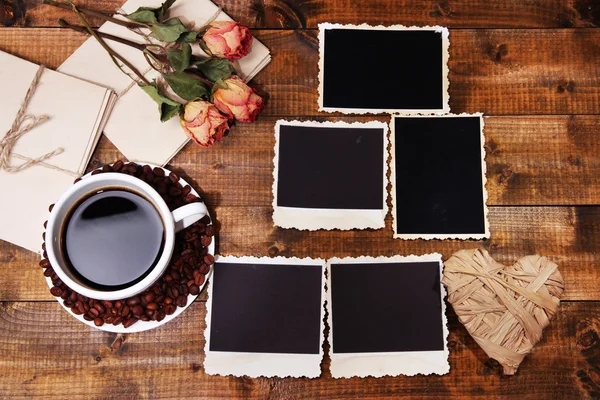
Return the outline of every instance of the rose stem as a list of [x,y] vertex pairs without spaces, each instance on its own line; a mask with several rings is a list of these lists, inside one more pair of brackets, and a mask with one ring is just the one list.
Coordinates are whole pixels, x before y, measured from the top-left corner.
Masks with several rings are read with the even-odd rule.
[[[125,21],[115,18],[108,14],[103,12],[84,8],[83,7],[78,10],[82,13],[90,16],[97,17],[128,28],[137,27],[147,27],[147,25],[133,21]],[[45,4],[59,8],[71,10],[71,5],[62,3],[52,0],[42,0],[43,4]]]
[[[100,36],[106,39],[121,43],[137,49],[142,51],[147,47],[143,44],[138,43],[119,37],[106,33],[99,31],[95,29],[93,30]],[[68,28],[81,33],[87,34],[89,35],[87,28],[83,26],[69,24],[68,22],[63,19],[59,19],[58,22],[61,27]]]
[[128,75],[119,64],[116,59],[118,59],[134,73],[135,73],[144,84],[150,86],[151,84],[134,66],[121,56],[110,48],[106,43],[91,27],[87,21],[77,7],[73,3],[69,1],[73,10],[77,15],[90,34],[91,34],[108,53],[113,61],[121,71]]

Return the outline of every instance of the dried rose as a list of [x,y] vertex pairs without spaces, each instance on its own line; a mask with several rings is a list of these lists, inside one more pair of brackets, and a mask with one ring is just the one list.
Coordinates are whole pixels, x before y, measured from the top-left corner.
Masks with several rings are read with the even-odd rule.
[[263,99],[255,93],[255,90],[247,85],[244,80],[234,75],[218,84],[218,88],[213,95],[215,105],[220,111],[229,116],[236,119],[241,122],[253,122],[264,107]]
[[248,28],[233,21],[217,21],[211,23],[208,29],[204,34],[202,38],[207,48],[213,56],[221,58],[226,58],[230,60],[239,59],[247,55],[251,43],[252,37]]
[[188,136],[198,144],[205,147],[210,147],[215,143],[220,141],[229,129],[229,119],[221,114],[217,108],[209,102],[201,100],[189,102],[185,105],[184,115],[180,120],[181,125]]

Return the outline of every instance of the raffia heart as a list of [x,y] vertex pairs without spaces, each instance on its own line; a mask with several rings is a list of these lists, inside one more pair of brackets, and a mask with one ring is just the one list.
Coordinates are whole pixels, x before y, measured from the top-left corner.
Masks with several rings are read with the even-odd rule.
[[483,249],[459,250],[445,262],[443,283],[448,288],[448,298],[461,322],[475,340],[490,357],[496,360],[503,366],[504,374],[513,375],[524,358],[541,338],[543,330],[556,314],[564,288],[564,282],[557,265],[542,256],[536,255],[523,257],[512,266],[506,266],[497,262]]

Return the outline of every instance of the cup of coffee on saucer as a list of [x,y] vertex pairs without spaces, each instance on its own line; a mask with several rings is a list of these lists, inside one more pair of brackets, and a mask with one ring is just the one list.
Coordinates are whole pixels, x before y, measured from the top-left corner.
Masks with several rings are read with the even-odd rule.
[[199,202],[187,204],[171,212],[158,192],[144,181],[129,175],[109,172],[86,177],[69,188],[55,204],[50,213],[46,233],[46,251],[51,265],[58,276],[69,288],[86,297],[99,300],[116,300],[131,297],[149,288],[162,275],[169,264],[175,246],[175,234],[207,215],[206,205]]

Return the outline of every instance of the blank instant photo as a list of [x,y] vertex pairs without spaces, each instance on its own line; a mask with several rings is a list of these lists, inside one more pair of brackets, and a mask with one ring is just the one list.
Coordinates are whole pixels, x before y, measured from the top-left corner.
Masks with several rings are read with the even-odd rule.
[[490,237],[486,206],[487,194],[485,187],[486,173],[483,126],[482,114],[461,114],[438,116],[392,116],[392,159],[391,163],[394,237],[405,239],[482,239]]
[[373,377],[424,374],[445,374],[449,372],[447,340],[448,333],[444,299],[445,290],[441,284],[442,266],[441,255],[436,253],[421,256],[367,257],[335,259],[328,260],[328,288],[327,299],[331,369],[333,378],[341,378],[375,376]]
[[319,377],[323,352],[324,311],[325,289],[325,261],[318,259],[236,257],[216,257],[212,279],[209,285],[209,298],[207,302],[205,364],[206,374],[258,377]]
[[384,228],[387,210],[388,125],[382,122],[374,121],[365,123],[280,121],[276,122],[275,131],[276,140],[275,147],[273,197],[274,225],[284,228],[293,228],[309,230],[326,229],[348,229]]
[[329,112],[357,113],[407,113],[436,114],[449,112],[448,78],[449,34],[447,29],[439,26],[427,27],[408,27],[396,25],[390,27],[362,25],[347,25],[324,23],[319,25],[319,48],[320,54],[319,69],[319,110]]

